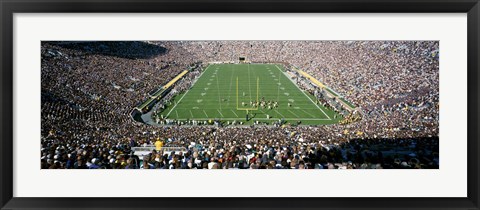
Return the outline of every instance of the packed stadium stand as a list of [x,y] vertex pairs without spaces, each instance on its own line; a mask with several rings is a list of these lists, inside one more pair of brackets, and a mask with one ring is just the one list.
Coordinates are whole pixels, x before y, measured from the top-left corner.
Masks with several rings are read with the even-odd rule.
[[[109,42],[51,42],[41,43],[41,169],[439,169],[439,41],[433,41],[131,41]],[[234,63],[247,61],[253,63],[279,63],[291,72],[304,72],[306,76],[297,85],[303,90],[314,93],[318,84],[326,84],[332,91],[329,95],[341,96],[343,103],[353,108],[346,112],[340,124],[302,126],[288,123],[276,126],[264,125],[233,126],[211,125],[187,125],[174,122],[164,126],[152,126],[133,116],[146,110],[151,111],[157,106],[190,89],[203,70],[212,62]],[[141,105],[146,101],[154,101],[151,105]],[[353,116],[354,112],[361,112],[361,117]],[[316,86],[308,76],[318,81]],[[150,148],[152,152],[146,152],[142,148]],[[142,155],[134,154],[141,151]]]

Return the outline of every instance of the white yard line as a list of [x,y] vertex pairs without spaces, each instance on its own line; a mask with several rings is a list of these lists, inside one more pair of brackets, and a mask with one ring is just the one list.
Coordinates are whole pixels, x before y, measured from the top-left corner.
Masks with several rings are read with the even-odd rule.
[[265,115],[270,115],[264,112],[264,111],[260,109],[259,112],[260,110],[262,114],[263,113]]
[[206,112],[205,111],[204,109],[203,111],[207,118],[209,118]]
[[252,101],[251,94],[251,90],[250,75],[250,65],[247,65],[248,71],[249,84],[248,82],[249,90],[249,95],[250,101]]
[[[331,118],[326,114],[324,110],[319,107],[307,94],[302,90],[292,81],[294,84],[294,86],[298,88],[305,96],[306,97],[320,110],[321,110],[321,112],[329,119],[327,120],[331,120]],[[276,64],[275,67],[277,67],[277,68],[280,72],[281,70]],[[286,77],[289,78],[291,80],[288,76]]]
[[190,113],[192,118],[194,118],[193,114],[191,110],[189,110]]
[[167,114],[166,116],[167,118],[170,114],[181,101],[188,93],[189,91],[193,86],[194,87],[195,84],[203,75],[212,65],[209,65],[202,73],[195,82],[194,84],[192,84],[190,89],[187,90],[185,93],[180,99],[174,106]]
[[276,112],[281,116],[283,117],[281,118],[285,118],[285,116],[284,116],[279,112],[277,110],[273,110]]
[[300,110],[309,115],[312,117],[316,117],[310,113],[305,111],[304,109],[300,109]]
[[[277,96],[277,102],[280,101],[279,99],[280,93],[279,95],[280,91],[280,86],[282,85],[278,85],[277,87],[278,91]],[[281,70],[279,71],[278,84],[281,84],[280,80],[281,76]],[[278,68],[276,65],[275,66]]]
[[296,116],[297,118],[301,117],[295,114],[295,113],[290,110],[286,110]]
[[233,83],[234,69],[234,65],[230,65],[232,66],[231,71],[232,72],[231,77],[229,90],[228,94],[227,105],[228,108],[229,104],[231,95],[231,90]]
[[240,117],[235,113],[237,112],[234,112],[234,111],[230,109],[235,115],[236,117]]
[[180,102],[187,94],[188,93],[190,89],[187,90],[187,91],[180,99],[174,106],[167,114],[166,116],[167,118],[170,114]]
[[218,113],[222,116],[222,119],[224,117],[222,113],[217,109]]
[[218,81],[218,76],[215,76],[217,81],[217,88],[219,101],[220,109],[222,109],[222,105],[221,100],[220,91]]
[[178,118],[179,118],[177,110],[175,110],[177,117]]

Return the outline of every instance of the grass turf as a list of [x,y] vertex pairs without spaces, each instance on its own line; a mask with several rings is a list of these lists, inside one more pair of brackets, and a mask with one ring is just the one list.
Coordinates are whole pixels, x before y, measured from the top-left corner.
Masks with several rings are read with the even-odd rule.
[[[242,121],[249,125],[257,120],[261,122],[271,122],[283,119],[288,123],[296,123],[301,120],[301,124],[311,125],[328,124],[338,123],[341,119],[340,115],[331,110],[316,103],[315,98],[307,92],[300,89],[285,75],[281,65],[267,64],[213,64],[207,67],[191,89],[186,92],[175,97],[172,104],[162,111],[159,115],[167,116],[168,119],[186,120],[190,119],[201,120],[220,119],[226,121]],[[258,107],[258,110],[249,110],[250,121],[246,121],[246,110],[238,110],[241,109],[253,109],[249,101],[256,101],[258,95],[258,100],[273,101],[277,101],[279,106],[271,109]],[[336,119],[334,119],[334,114],[338,114]],[[266,119],[268,114],[271,119]],[[242,106],[242,102],[246,104]],[[287,106],[290,102],[291,106]]]

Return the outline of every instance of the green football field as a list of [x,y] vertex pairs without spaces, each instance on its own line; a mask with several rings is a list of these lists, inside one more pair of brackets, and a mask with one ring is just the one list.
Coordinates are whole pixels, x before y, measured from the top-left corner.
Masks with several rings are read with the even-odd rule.
[[[173,101],[172,105],[163,110],[160,114],[170,119],[185,120],[201,120],[220,119],[224,121],[241,121],[248,125],[255,121],[266,122],[271,122],[283,119],[288,123],[296,123],[301,120],[301,124],[313,125],[322,124],[334,124],[341,120],[341,117],[332,110],[328,109],[317,103],[314,97],[307,92],[302,90],[288,78],[283,70],[281,65],[265,64],[212,64],[207,67],[193,86],[193,87],[183,94],[176,96]],[[263,108],[260,106],[255,107],[249,103],[256,101],[273,101],[270,109],[267,105]],[[274,101],[278,102],[278,107],[273,108]],[[250,120],[246,121],[247,109],[248,111]],[[334,120],[334,114],[339,116]]]

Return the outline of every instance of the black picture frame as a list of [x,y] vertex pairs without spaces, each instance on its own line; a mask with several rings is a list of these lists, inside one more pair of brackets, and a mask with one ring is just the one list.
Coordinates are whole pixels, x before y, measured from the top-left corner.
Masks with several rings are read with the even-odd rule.
[[[1,209],[162,209],[323,209],[463,209],[479,209],[479,135],[478,123],[479,117],[479,57],[479,16],[480,8],[478,0],[352,0],[255,0],[233,0],[229,1],[213,0],[113,0],[86,1],[46,0],[1,0],[1,54],[0,61],[2,69],[1,74],[1,110],[0,114],[1,122],[0,134],[1,138],[0,151],[0,203]],[[15,107],[13,101],[13,13],[88,13],[199,13],[203,12],[224,13],[290,12],[365,13],[467,13],[468,23],[468,170],[468,196],[464,198],[22,198],[13,197],[13,135],[13,111]]]

